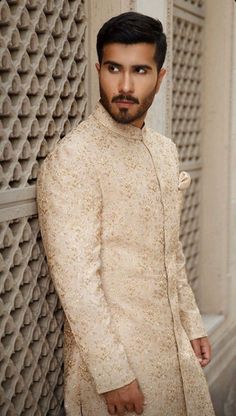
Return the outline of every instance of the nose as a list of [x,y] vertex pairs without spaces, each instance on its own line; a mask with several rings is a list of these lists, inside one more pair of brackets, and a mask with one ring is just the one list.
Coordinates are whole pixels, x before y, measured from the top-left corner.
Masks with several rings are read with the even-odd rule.
[[133,93],[134,91],[134,83],[132,77],[132,75],[128,72],[123,72],[125,73],[121,74],[121,77],[119,85],[119,93],[125,93],[125,94],[129,93]]

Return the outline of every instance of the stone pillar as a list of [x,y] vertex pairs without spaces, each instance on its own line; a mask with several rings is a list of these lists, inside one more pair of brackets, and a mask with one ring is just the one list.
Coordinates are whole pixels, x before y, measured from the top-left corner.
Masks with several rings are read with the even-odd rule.
[[159,19],[162,23],[168,39],[168,51],[164,66],[167,70],[167,73],[160,90],[156,96],[151,108],[148,113],[147,122],[152,128],[163,134],[170,135],[171,129],[171,66],[172,44],[172,12],[171,1],[163,0],[155,1],[157,0],[136,0],[136,11]]

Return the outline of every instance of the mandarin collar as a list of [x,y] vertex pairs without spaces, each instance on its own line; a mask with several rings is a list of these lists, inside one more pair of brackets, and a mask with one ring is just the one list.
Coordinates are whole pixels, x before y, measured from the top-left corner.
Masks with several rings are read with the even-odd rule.
[[111,131],[129,139],[138,140],[143,140],[143,137],[146,131],[146,127],[145,125],[141,128],[136,127],[131,124],[123,124],[115,121],[110,115],[100,102],[99,101],[96,105],[94,112],[93,111],[92,116],[96,118],[97,122],[101,124]]

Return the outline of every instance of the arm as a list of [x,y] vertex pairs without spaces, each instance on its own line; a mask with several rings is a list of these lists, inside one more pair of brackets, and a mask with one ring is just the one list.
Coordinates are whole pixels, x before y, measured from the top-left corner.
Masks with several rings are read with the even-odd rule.
[[192,290],[188,282],[186,273],[185,264],[185,260],[182,248],[181,242],[179,241],[177,250],[176,254],[177,274],[177,285],[179,304],[180,314],[180,318],[183,326],[190,340],[198,338],[205,337],[206,333],[200,313],[196,303],[194,295]]
[[[191,342],[192,347],[196,356],[198,359],[201,366],[204,367],[211,361],[211,346],[205,331],[200,313],[195,301],[194,295],[188,282],[185,267],[185,260],[181,243],[179,240],[176,258],[177,262],[177,268],[178,284],[177,282],[180,311],[180,319]],[[189,186],[190,180],[185,172],[181,172],[180,176],[179,191],[180,193],[184,189],[187,189],[185,185]],[[181,196],[181,206],[183,197]],[[181,184],[183,189],[181,190]]]
[[122,344],[118,340],[113,327],[108,305],[105,298],[100,277],[101,264],[100,255],[101,243],[100,239],[101,231],[101,218],[102,200],[99,182],[93,167],[86,156],[69,142],[64,141],[49,155],[42,165],[38,179],[37,188],[37,198],[40,227],[50,272],[75,339],[84,360],[94,380],[98,393],[101,393],[118,388],[131,382],[135,377],[129,363]]
[[[178,298],[179,302],[180,318],[183,326],[190,340],[206,336],[206,333],[199,310],[197,306],[193,292],[188,282],[186,271],[185,263],[185,259],[181,242],[179,239],[176,249],[176,262],[177,284]],[[176,147],[173,143],[173,148],[176,165],[176,174],[178,177],[178,194],[179,198],[178,200],[177,215],[181,216],[181,210],[183,205],[184,199],[184,193],[191,183],[191,179],[189,174],[183,171],[179,173],[179,161],[178,152]]]

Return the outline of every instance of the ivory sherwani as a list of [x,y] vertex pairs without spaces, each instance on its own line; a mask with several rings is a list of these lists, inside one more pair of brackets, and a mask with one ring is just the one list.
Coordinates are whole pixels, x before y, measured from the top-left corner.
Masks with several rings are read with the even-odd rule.
[[99,103],[91,116],[60,141],[43,163],[38,179],[37,194],[40,225],[50,272],[63,306],[67,320],[65,327],[65,405],[68,416],[108,416],[102,393],[122,386],[137,378],[146,399],[144,416],[209,416],[214,414],[203,372],[193,351],[189,340],[206,335],[200,315],[186,278],[183,254],[179,240],[179,218],[183,189],[188,186],[188,175],[182,173],[179,177],[177,151],[171,140],[146,128],[139,129],[131,125],[122,125],[114,121]]

